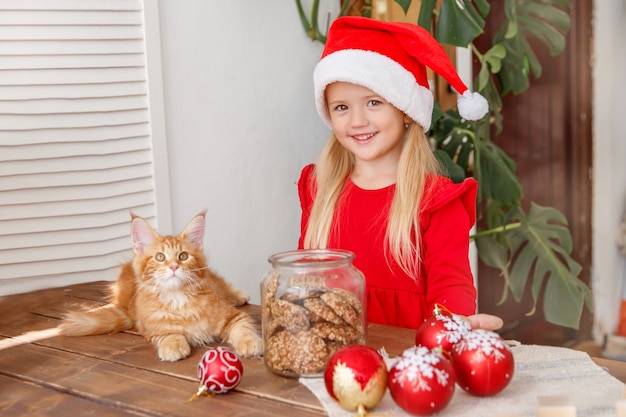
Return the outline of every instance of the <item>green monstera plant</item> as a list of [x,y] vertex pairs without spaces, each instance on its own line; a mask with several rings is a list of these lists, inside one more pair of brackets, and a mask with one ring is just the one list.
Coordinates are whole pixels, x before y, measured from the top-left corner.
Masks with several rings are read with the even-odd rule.
[[[476,234],[472,236],[477,245],[479,258],[487,265],[499,269],[506,284],[500,302],[504,302],[510,292],[517,302],[521,301],[526,288],[530,286],[533,302],[529,315],[534,314],[540,300],[546,321],[561,326],[578,329],[584,307],[592,311],[592,297],[590,289],[579,277],[582,268],[571,256],[573,246],[567,220],[557,209],[532,203],[528,214],[521,206],[523,188],[515,173],[516,163],[491,139],[502,132],[502,96],[511,93],[518,94],[530,87],[530,77],[539,78],[542,68],[528,40],[532,35],[546,45],[552,55],[557,55],[563,51],[570,21],[568,12],[569,0],[504,0],[505,19],[485,52],[480,52],[473,42],[482,33],[490,7],[488,0],[441,0],[421,0],[417,24],[430,30],[440,43],[470,48],[480,67],[474,81],[474,90],[480,92],[490,103],[490,114],[477,122],[463,120],[455,110],[443,111],[436,102],[429,136],[434,139],[436,156],[446,167],[451,178],[458,182],[471,175],[479,182],[478,209],[480,219]],[[306,34],[312,39],[324,43],[327,37],[318,24],[319,0],[313,0],[309,16],[305,13],[300,0],[295,1]],[[362,15],[371,18],[371,0],[365,0],[359,10]],[[394,0],[406,16],[412,0]],[[343,0],[339,15],[345,15],[355,1]]]

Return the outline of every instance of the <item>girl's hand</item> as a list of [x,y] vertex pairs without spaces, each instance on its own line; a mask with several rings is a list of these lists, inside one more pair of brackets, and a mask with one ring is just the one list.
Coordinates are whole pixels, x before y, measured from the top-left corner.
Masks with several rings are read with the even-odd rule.
[[472,329],[481,329],[493,331],[500,329],[503,325],[503,321],[501,318],[494,315],[486,314],[481,313],[465,317]]

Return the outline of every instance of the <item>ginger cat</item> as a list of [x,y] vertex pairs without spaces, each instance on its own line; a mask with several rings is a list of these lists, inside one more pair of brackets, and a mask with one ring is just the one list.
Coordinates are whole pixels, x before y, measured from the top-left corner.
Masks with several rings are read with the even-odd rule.
[[217,341],[229,342],[240,356],[247,357],[262,355],[263,343],[253,319],[246,313],[236,308],[248,302],[249,296],[242,291],[234,288],[209,268],[203,250],[203,240],[205,229],[205,216],[204,212],[193,218],[178,236],[161,236],[142,218],[131,214],[131,236],[134,247],[134,259],[123,266],[117,281],[113,286],[113,296],[110,304],[85,312],[70,312],[58,327],[62,335],[73,336],[114,333],[135,328],[157,348],[159,358],[164,361],[176,361],[190,355],[191,348]]

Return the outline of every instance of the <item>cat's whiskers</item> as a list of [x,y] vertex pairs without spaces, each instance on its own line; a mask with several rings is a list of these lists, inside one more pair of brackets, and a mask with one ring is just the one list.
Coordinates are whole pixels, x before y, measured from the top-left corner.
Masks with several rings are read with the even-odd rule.
[[206,289],[211,288],[213,288],[211,283],[208,280],[200,279],[196,276],[195,279],[190,282],[189,285],[193,291],[197,293],[206,292]]
[[137,295],[141,290],[145,290],[148,287],[154,287],[154,283],[149,282],[155,278],[148,278],[148,280],[143,280],[137,283],[137,287],[131,299],[131,303],[133,301]]
[[209,270],[209,266],[208,265],[203,267],[197,268],[193,268],[187,269],[191,272],[195,272],[205,270]]

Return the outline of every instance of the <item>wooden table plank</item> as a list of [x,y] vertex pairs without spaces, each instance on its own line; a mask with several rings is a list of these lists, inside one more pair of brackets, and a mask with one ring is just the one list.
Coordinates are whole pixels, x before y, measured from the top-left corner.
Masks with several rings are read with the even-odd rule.
[[405,350],[413,346],[415,342],[415,330],[403,328],[386,326],[375,324],[370,324],[368,327],[368,345],[369,345],[376,349],[384,348],[391,357],[399,355]]
[[[191,402],[187,401],[199,386],[198,382],[181,379],[155,372],[126,366],[111,362],[73,354],[41,346],[26,345],[7,349],[0,357],[0,375],[16,379],[72,396],[85,399],[112,408],[120,407],[125,410],[142,414],[160,416],[184,417],[205,415],[208,408],[216,415],[239,415],[278,416],[284,415],[284,406],[279,402],[239,392],[233,392],[208,398],[203,397]],[[324,413],[299,407],[301,414],[305,416],[318,416]],[[3,395],[11,395],[22,396],[13,385],[3,391]],[[71,413],[76,416],[82,413]],[[23,402],[29,398],[22,398]]]
[[37,385],[29,382],[0,375],[0,409],[3,417],[13,417],[30,416],[34,417],[55,415],[60,416],[78,416],[77,410],[81,410],[80,415],[94,415],[100,417],[148,416],[149,415],[115,408],[82,398]]

